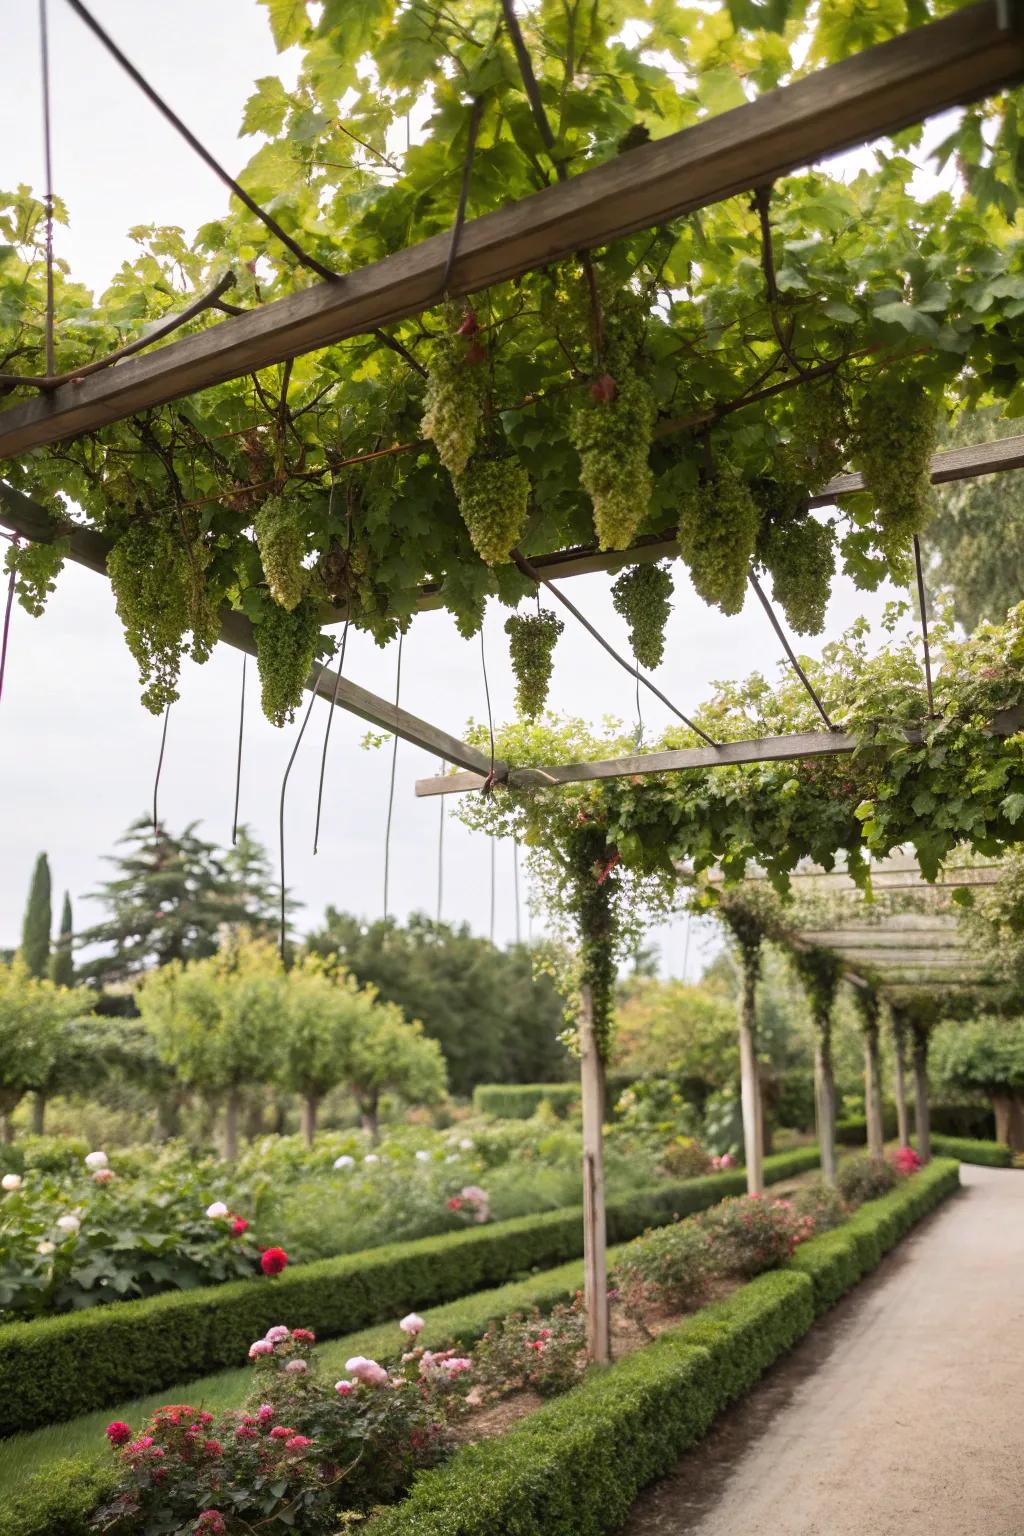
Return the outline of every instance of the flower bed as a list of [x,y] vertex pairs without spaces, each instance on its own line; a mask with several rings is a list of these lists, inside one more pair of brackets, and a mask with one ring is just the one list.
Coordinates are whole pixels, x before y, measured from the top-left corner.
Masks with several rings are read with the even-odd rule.
[[[336,1336],[401,1313],[411,1304],[434,1305],[507,1280],[530,1269],[550,1267],[582,1253],[582,1211],[578,1208],[548,1213],[291,1268],[269,1283],[261,1278],[161,1296],[0,1328],[0,1435],[58,1422],[113,1402],[164,1388],[237,1361],[253,1336],[280,1319],[309,1324],[323,1337]],[[609,1203],[609,1240],[622,1241],[650,1226],[702,1209],[744,1188],[744,1174],[734,1171],[657,1187],[647,1198]],[[807,1148],[766,1160],[766,1177],[776,1181],[792,1177],[816,1163],[816,1149]]]
[[[497,1438],[465,1447],[440,1469],[419,1474],[408,1497],[372,1518],[367,1529],[382,1536],[479,1536],[501,1529],[533,1536],[593,1536],[621,1524],[637,1491],[704,1433],[715,1415],[807,1330],[822,1302],[821,1278],[834,1296],[853,1285],[910,1226],[957,1185],[957,1165],[941,1162],[901,1183],[892,1193],[862,1208],[843,1228],[803,1244],[786,1268],[760,1276],[606,1372],[593,1372],[558,1401]],[[450,1350],[439,1354],[414,1348],[390,1371],[363,1356],[349,1359],[349,1379],[318,1388],[307,1365],[311,1335],[277,1326],[251,1348],[264,1377],[248,1408],[211,1425],[189,1407],[161,1411],[139,1437],[121,1423],[109,1427],[112,1441],[124,1443],[112,1508],[128,1511],[130,1532],[183,1531],[235,1531],[262,1514],[273,1528],[277,1506],[307,1510],[298,1530],[337,1529],[336,1487],[328,1477],[347,1445],[373,1438],[376,1449],[368,1484],[350,1489],[345,1502],[355,1509],[399,1496],[415,1468],[436,1459],[445,1399],[466,1402],[458,1383],[487,1361],[487,1340],[470,1362]],[[77,1488],[65,1471],[56,1484],[48,1479],[45,1493],[16,1499],[0,1524],[2,1536],[78,1535],[88,1529],[89,1512],[112,1494],[112,1476],[90,1468]],[[734,1226],[744,1229],[755,1202],[738,1200],[728,1221],[718,1211],[697,1219],[726,1269],[739,1274],[748,1262],[772,1262],[760,1214],[738,1246]],[[762,1202],[785,1242],[798,1242],[807,1220],[787,1204]],[[518,1328],[516,1341],[544,1349],[574,1309],[562,1308],[541,1328]],[[273,1486],[247,1476],[245,1466],[226,1479],[224,1467],[247,1458],[274,1468]],[[400,1325],[414,1339],[423,1321],[413,1315]]]

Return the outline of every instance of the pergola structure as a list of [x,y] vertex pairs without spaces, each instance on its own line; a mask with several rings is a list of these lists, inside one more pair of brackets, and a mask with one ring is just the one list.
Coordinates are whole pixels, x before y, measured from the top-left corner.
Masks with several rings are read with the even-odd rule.
[[[441,234],[385,259],[147,351],[120,355],[70,378],[36,380],[38,397],[0,411],[0,461],[94,432],[146,410],[349,337],[368,334],[437,303],[440,294],[465,295],[768,184],[786,173],[907,127],[949,107],[971,103],[1024,79],[1024,29],[1012,0],[985,0],[655,142],[460,226],[457,242]],[[340,707],[435,754],[462,772],[417,785],[418,794],[459,792],[495,783],[553,785],[602,778],[851,753],[857,742],[829,725],[824,731],[621,758],[607,763],[564,764],[519,771],[325,668],[317,668],[306,686]],[[602,1068],[584,1000],[581,1017],[586,1219],[586,1265],[591,1353],[601,1360],[608,1355],[601,1125]],[[95,530],[61,521],[17,491],[0,483],[0,523],[22,538],[46,542],[67,538],[70,559],[104,574],[110,542]],[[627,550],[606,555],[590,547],[554,551],[519,565],[536,583],[657,559],[678,552],[674,527]],[[931,475],[936,484],[1024,466],[1024,437],[935,455]],[[249,652],[255,648],[250,622],[241,613],[223,611],[221,638]],[[821,487],[810,504],[821,506],[863,484],[858,476],[843,475]],[[1007,710],[991,729],[1008,735],[1021,727],[1017,712]],[[659,433],[700,425],[687,420],[661,422]],[[438,591],[425,586],[420,606],[436,606]],[[334,608],[324,622],[341,622],[346,613]]]

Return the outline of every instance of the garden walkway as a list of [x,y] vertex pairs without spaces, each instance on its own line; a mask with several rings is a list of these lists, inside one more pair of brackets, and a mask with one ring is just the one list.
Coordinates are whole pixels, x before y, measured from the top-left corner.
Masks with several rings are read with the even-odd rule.
[[908,1238],[721,1422],[705,1442],[638,1502],[624,1536],[966,1536],[1022,1536],[1024,1517],[1024,1172],[963,1166],[964,1190]]

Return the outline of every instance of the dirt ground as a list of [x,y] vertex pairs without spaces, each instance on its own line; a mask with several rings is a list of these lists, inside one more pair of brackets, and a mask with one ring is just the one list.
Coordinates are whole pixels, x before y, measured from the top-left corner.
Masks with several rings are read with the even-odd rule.
[[641,1496],[624,1536],[1024,1536],[1024,1172],[963,1166],[963,1190],[913,1234],[733,1410],[671,1476]]

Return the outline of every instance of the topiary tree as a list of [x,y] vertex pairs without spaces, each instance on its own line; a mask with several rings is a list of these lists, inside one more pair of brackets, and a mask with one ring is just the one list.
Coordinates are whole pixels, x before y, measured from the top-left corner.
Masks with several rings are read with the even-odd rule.
[[17,956],[10,964],[0,965],[0,1122],[4,1141],[12,1138],[11,1116],[24,1094],[43,1089],[61,1056],[63,1040],[68,1021],[88,1009],[80,994],[57,987],[48,980],[32,976],[21,957]]
[[137,994],[138,1007],[163,1062],[174,1070],[182,1081],[224,1105],[224,1157],[229,1160],[237,1156],[239,1112],[244,1087],[273,1081],[278,1072],[285,1007],[285,977],[277,951],[269,940],[241,940],[229,945],[211,957],[186,963],[175,962],[146,974]]
[[50,978],[55,984],[70,988],[75,982],[75,971],[72,952],[73,934],[73,919],[71,902],[69,893],[64,891],[61,918],[58,940],[50,956],[49,967]]
[[41,978],[47,974],[50,951],[52,917],[51,898],[51,879],[47,856],[44,851],[38,855],[34,869],[23,921],[20,953],[28,975]]
[[390,1092],[409,1104],[432,1104],[442,1101],[448,1086],[443,1054],[438,1043],[426,1035],[419,1020],[408,1020],[395,1005],[375,1001],[371,1008],[361,1010],[356,1016],[346,1079],[359,1107],[364,1127],[377,1137],[380,1097]]
[[990,1098],[995,1113],[997,1138],[1018,1153],[1024,1153],[1024,1017],[1001,1018],[993,1016],[982,1016],[963,1022],[946,1021],[936,1031],[932,1054],[933,1072],[943,1085],[952,1089],[984,1093]]

